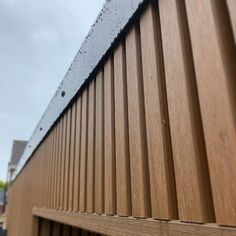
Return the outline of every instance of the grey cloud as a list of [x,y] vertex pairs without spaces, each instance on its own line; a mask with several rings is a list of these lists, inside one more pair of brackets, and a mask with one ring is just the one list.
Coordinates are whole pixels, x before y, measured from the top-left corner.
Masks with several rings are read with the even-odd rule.
[[79,48],[91,25],[101,9],[104,0],[85,0],[81,1],[75,0],[68,1],[60,0],[0,0],[0,86],[1,90],[0,95],[0,179],[5,179],[7,162],[10,156],[11,145],[12,139],[28,139],[44,111]]

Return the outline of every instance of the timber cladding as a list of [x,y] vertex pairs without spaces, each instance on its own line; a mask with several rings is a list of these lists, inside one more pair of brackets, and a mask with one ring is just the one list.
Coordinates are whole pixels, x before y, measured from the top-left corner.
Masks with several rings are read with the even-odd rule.
[[[104,234],[119,235],[157,235],[236,235],[236,184],[236,43],[236,1],[232,0],[154,0],[149,2],[136,21],[132,25],[100,67],[97,73],[85,87],[83,91],[55,124],[10,188],[8,216],[8,236],[23,236],[38,235],[38,231],[47,230],[50,219],[50,233],[43,233],[39,235],[59,235],[51,229],[66,224]],[[70,226],[70,231],[61,235],[77,235]],[[143,230],[148,226],[155,230]],[[220,225],[233,227],[224,228]]]

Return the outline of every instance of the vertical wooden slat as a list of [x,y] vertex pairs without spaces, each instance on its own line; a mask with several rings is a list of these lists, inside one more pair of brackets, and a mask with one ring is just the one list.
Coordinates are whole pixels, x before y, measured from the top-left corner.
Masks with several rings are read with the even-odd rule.
[[79,229],[74,227],[72,229],[72,235],[70,236],[79,236]]
[[41,191],[39,193],[39,204],[38,204],[40,208],[42,208],[42,204],[43,192],[42,186],[43,180],[43,172],[44,160],[42,156],[42,149],[39,149],[39,153],[40,165],[40,176],[39,189],[41,189]]
[[86,185],[87,179],[86,181],[87,162],[87,128],[88,130],[87,116],[88,100],[87,89],[83,91],[82,100],[82,118],[81,125],[81,153],[80,176],[80,196],[79,211],[81,212],[85,212],[86,208]]
[[54,175],[54,184],[53,193],[54,191],[53,196],[53,209],[57,209],[57,200],[58,196],[57,194],[58,174],[58,170],[59,154],[59,135],[60,129],[59,131],[60,124],[61,123],[57,122],[56,127],[56,132],[55,149],[55,164],[54,169],[55,167],[54,172],[55,172]]
[[71,120],[71,134],[70,151],[70,160],[69,177],[69,210],[71,211],[73,208],[73,194],[74,182],[75,164],[75,144],[76,126],[76,109],[77,107],[75,102],[72,107]]
[[124,45],[122,42],[115,51],[114,54],[114,80],[115,114],[115,145],[116,167],[116,184],[117,214],[122,216],[126,216],[131,215],[131,196],[130,192],[131,188],[130,183],[130,172],[129,151],[128,128],[128,116],[127,101],[126,68]]
[[53,185],[52,181],[53,169],[53,165],[54,149],[54,142],[55,130],[54,128],[51,132],[51,139],[50,150],[51,148],[50,153],[50,160],[49,173],[50,171],[49,176],[49,186],[48,193],[49,191],[48,198],[48,208],[51,208],[51,204],[52,188],[52,183]]
[[61,230],[60,224],[56,222],[53,222],[52,231],[52,236],[60,236]]
[[46,180],[45,178],[46,174],[46,162],[47,158],[46,160],[47,143],[47,139],[45,139],[45,148],[43,149],[42,150],[43,167],[42,170],[42,180],[41,184],[42,192],[42,200],[41,198],[42,203],[42,207],[45,207],[45,196]]
[[63,121],[61,117],[59,124],[59,132],[58,149],[58,161],[57,178],[57,204],[56,202],[57,208],[55,209],[60,209],[61,199],[61,174],[62,158],[62,137],[63,125]]
[[147,149],[146,145],[145,124],[143,97],[142,73],[140,49],[139,32],[137,26],[134,26],[129,32],[126,37],[126,51],[127,75],[128,107],[129,129],[129,138],[130,158],[131,178],[131,182],[132,210],[132,215],[136,217],[146,217],[150,216],[150,199],[148,171],[147,169],[148,165],[147,160]]
[[62,236],[70,236],[70,227],[67,225],[63,225],[62,234]]
[[39,236],[50,236],[51,228],[51,222],[49,220],[41,219],[40,221],[40,225]]
[[187,25],[187,20],[185,16],[184,2],[167,0],[159,2],[161,28],[162,32],[163,53],[164,55],[166,82],[170,119],[171,133],[173,148],[173,152],[176,175],[177,193],[178,197],[179,217],[181,220],[202,222],[214,221],[214,214],[211,193],[207,161],[198,99],[192,55]]
[[71,108],[67,111],[66,116],[67,114],[66,131],[66,139],[65,162],[65,171],[64,182],[65,180],[64,187],[64,210],[68,210],[68,204],[69,186],[69,178],[70,172],[69,174],[70,158],[70,151],[71,133]]
[[54,127],[53,132],[53,137],[52,156],[51,171],[52,172],[51,175],[51,179],[50,194],[50,201],[49,206],[52,210],[53,206],[52,208],[53,202],[54,186],[54,182],[55,166],[55,157],[56,135],[56,127]]
[[46,208],[48,207],[47,203],[48,197],[49,181],[49,171],[50,173],[49,166],[49,162],[50,158],[49,160],[50,150],[50,144],[51,138],[50,140],[50,135],[48,135],[46,139],[46,144],[44,156],[45,160],[45,165],[44,169],[45,171],[43,184],[44,192],[44,201],[43,199],[44,207]]
[[61,154],[61,140],[60,142],[61,134],[61,123],[62,125],[61,119],[59,119],[58,124],[58,130],[57,147],[57,157],[56,174],[56,181],[55,185],[56,183],[55,190],[55,209],[59,209],[60,190],[59,187],[60,189],[60,164],[61,158],[60,160]]
[[32,196],[33,200],[32,198],[33,205],[34,207],[38,207],[38,197],[39,195],[36,190],[40,187],[38,186],[39,182],[39,177],[40,165],[38,155],[38,148],[35,153],[35,165],[33,165],[32,172],[35,173],[35,178],[32,185]]
[[177,212],[174,175],[173,166],[171,144],[169,130],[168,116],[166,106],[166,99],[165,88],[163,84],[164,77],[163,72],[163,65],[158,52],[158,46],[160,47],[161,42],[158,38],[156,33],[157,29],[156,14],[154,7],[154,4],[150,4],[140,19],[141,44],[142,56],[143,78],[144,87],[145,109],[145,115],[147,135],[148,156],[150,175],[150,190],[151,194],[152,216],[153,218],[162,219],[177,219]]
[[[222,38],[226,40],[229,33],[226,25],[223,33],[222,25],[220,25],[220,21],[224,21],[223,17],[218,20],[220,10],[224,12],[224,8],[217,8],[217,4],[225,4],[221,1],[195,1],[191,0],[186,2],[185,0],[189,25],[197,83],[204,131],[211,181],[216,218],[217,223],[227,225],[236,225],[236,203],[235,199],[236,193],[236,188],[232,183],[236,183],[236,158],[236,144],[235,113],[235,90],[232,89],[235,84],[235,62],[230,61],[230,54],[235,51],[235,47],[230,49],[222,42]],[[234,75],[232,72],[234,69]]]
[[114,138],[115,140],[114,125],[114,97],[113,66],[113,62],[112,58],[109,58],[104,67],[104,173],[104,177],[105,181],[104,185],[105,195],[104,193],[105,201],[105,213],[111,215],[115,214],[116,210],[116,182],[115,175],[116,177],[115,168],[115,145]]
[[51,149],[52,145],[52,134],[51,132],[48,136],[48,143],[46,159],[47,159],[47,167],[46,165],[47,173],[46,181],[47,185],[46,183],[45,201],[45,207],[48,208],[49,208],[49,201],[50,189],[50,185],[51,177],[50,179],[51,171],[51,155],[52,147]]
[[46,207],[49,208],[50,208],[50,203],[51,187],[51,176],[52,172],[51,170],[52,160],[53,144],[53,133],[52,131],[49,135],[49,140],[48,155],[47,160],[48,158],[48,174],[47,179],[48,183],[47,192]]
[[96,122],[95,147],[95,212],[99,214],[103,213],[104,209],[104,145],[104,132],[103,134],[104,126],[103,101],[104,101],[103,96],[103,73],[101,70],[96,77]]
[[66,114],[65,114],[62,119],[63,125],[62,131],[62,135],[61,152],[62,152],[61,157],[61,166],[60,175],[61,173],[60,180],[60,209],[63,210],[64,208],[64,203],[65,195],[64,197],[65,191],[65,172],[66,152],[66,131],[67,125],[66,127],[67,122],[67,118]]
[[42,192],[42,200],[41,198],[42,203],[42,207],[45,207],[45,200],[46,190],[45,192],[46,186],[46,179],[45,177],[47,173],[46,170],[47,172],[47,162],[46,164],[47,158],[46,159],[47,153],[47,139],[45,139],[45,147],[42,151],[43,164],[42,173],[42,180],[41,184]]
[[57,122],[55,129],[56,129],[55,142],[55,152],[54,156],[55,154],[54,160],[55,164],[54,162],[54,172],[53,181],[54,183],[52,191],[53,191],[52,202],[52,208],[55,209],[56,209],[56,190],[57,184],[56,186],[57,182],[57,174],[58,158],[58,145],[59,129],[59,123]]
[[54,169],[54,165],[55,161],[54,163],[55,147],[55,130],[56,132],[55,128],[54,128],[51,133],[52,137],[50,138],[52,139],[51,143],[51,147],[50,162],[50,177],[49,175],[50,180],[49,191],[48,208],[52,208],[52,203],[53,187],[53,181]]
[[87,164],[87,193],[86,197],[87,201],[87,205],[86,209],[88,213],[92,213],[94,210],[94,198],[95,178],[94,180],[95,172],[94,166],[95,160],[95,110],[95,82],[93,79],[90,84],[88,90],[89,103],[88,106],[88,143]]
[[32,231],[31,235],[34,236],[39,236],[39,233],[40,221],[38,217],[33,216],[32,223]]
[[56,152],[57,136],[57,125],[55,125],[54,130],[54,136],[53,140],[54,138],[53,144],[54,142],[53,147],[53,153],[52,170],[52,184],[51,188],[50,192],[51,190],[50,208],[53,209],[54,207],[54,203],[55,187],[55,182],[56,166]]
[[81,97],[79,97],[77,101],[76,121],[76,132],[75,151],[75,157],[74,182],[74,190],[73,205],[73,209],[74,211],[78,211],[79,209],[79,193],[80,175],[80,171],[79,173],[80,167],[80,160],[81,134]]

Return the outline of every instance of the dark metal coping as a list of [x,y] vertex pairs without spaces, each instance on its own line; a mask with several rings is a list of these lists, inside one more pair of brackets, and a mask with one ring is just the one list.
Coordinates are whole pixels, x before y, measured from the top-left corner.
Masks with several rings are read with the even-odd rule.
[[13,181],[19,174],[40,144],[63,112],[68,106],[74,97],[78,94],[85,83],[120,36],[129,24],[135,17],[146,1],[147,0],[107,0],[104,5],[95,22],[92,26],[87,36],[81,46],[70,67],[49,104],[46,110],[35,129],[26,147],[14,173],[11,180]]

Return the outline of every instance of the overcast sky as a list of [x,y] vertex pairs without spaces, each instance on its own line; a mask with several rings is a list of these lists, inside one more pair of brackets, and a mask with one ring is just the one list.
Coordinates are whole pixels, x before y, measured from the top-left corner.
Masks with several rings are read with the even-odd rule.
[[10,158],[12,143],[13,139],[22,140],[28,140],[41,116],[45,110],[57,87],[68,69],[82,42],[102,7],[105,0],[72,0],[68,1],[62,0],[0,0],[0,108],[0,179],[6,179],[7,164]]

